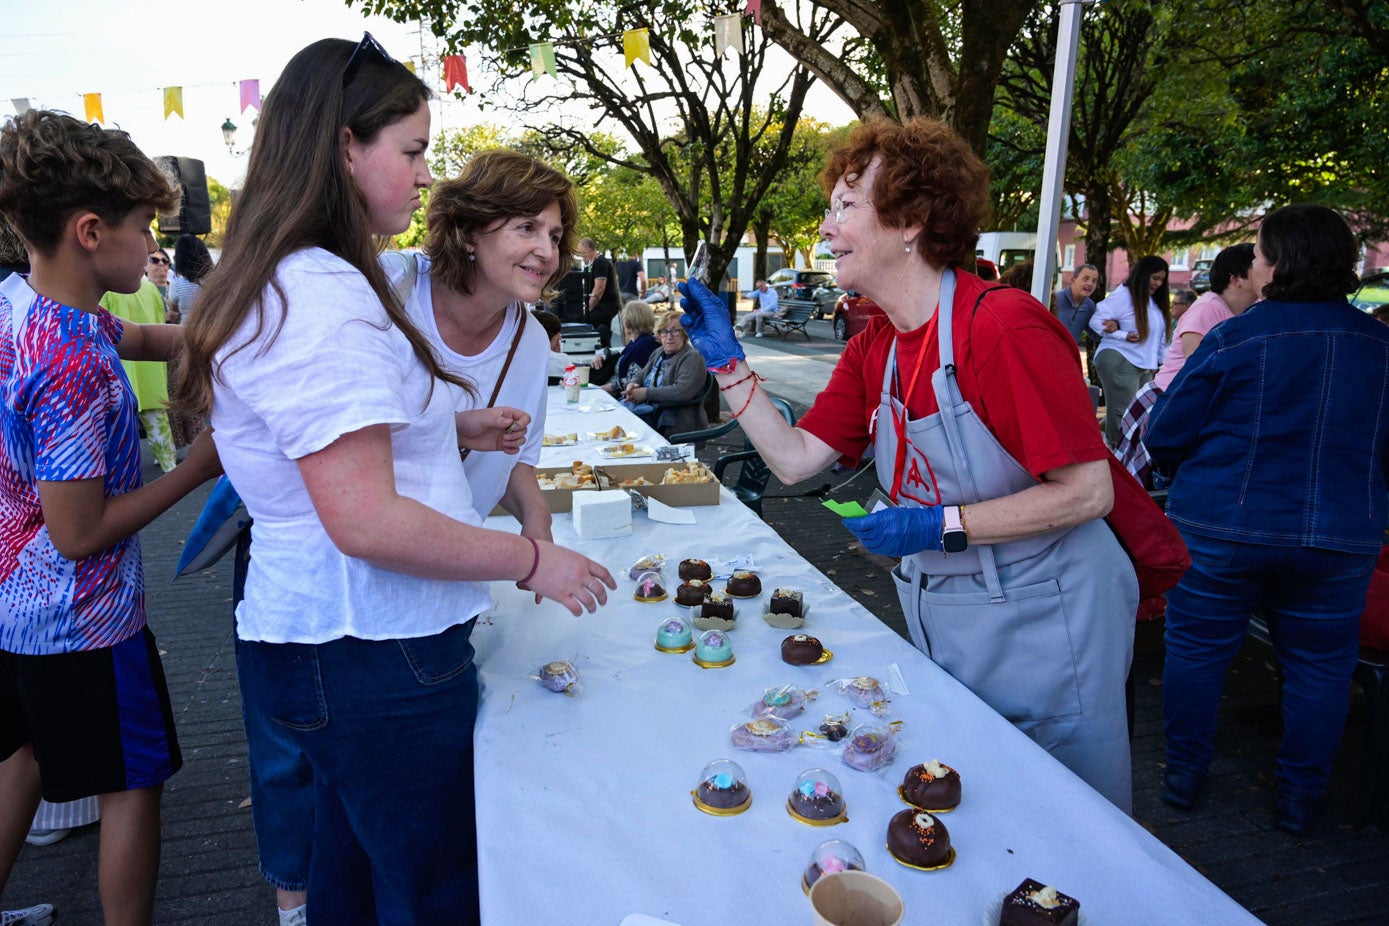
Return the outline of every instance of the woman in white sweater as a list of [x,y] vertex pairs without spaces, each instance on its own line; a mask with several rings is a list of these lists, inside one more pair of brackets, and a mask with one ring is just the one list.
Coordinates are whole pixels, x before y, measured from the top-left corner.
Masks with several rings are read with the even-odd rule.
[[1119,441],[1123,416],[1141,385],[1151,380],[1161,364],[1168,342],[1170,302],[1167,279],[1168,265],[1162,257],[1146,256],[1133,267],[1125,284],[1099,303],[1088,325],[1101,340],[1093,358],[1104,390],[1106,412],[1104,426],[1106,440],[1113,448]]

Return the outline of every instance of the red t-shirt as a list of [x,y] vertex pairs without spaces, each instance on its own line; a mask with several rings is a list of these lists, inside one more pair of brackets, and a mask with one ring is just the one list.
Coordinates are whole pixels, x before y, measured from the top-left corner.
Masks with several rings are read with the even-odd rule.
[[[992,285],[967,272],[957,271],[953,323],[955,360],[960,391],[990,431],[1019,463],[1035,476],[1064,465],[1105,459],[1108,455],[1084,381],[1075,345],[1064,325],[1021,289],[1003,288],[990,292],[974,311],[978,296]],[[930,377],[939,366],[936,315],[922,327],[903,335],[884,317],[874,318],[866,329],[848,342],[830,381],[798,425],[839,451],[844,464],[854,465],[870,442],[869,423],[880,404],[887,359],[895,337],[902,392],[909,391],[908,410],[914,421],[939,411]],[[889,417],[882,416],[878,427],[892,427]]]

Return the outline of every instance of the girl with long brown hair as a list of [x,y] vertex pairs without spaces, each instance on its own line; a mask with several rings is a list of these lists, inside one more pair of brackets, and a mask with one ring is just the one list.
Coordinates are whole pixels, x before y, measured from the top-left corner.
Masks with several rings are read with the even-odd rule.
[[[460,448],[495,450],[510,447],[529,419],[517,409],[495,408],[456,418],[449,383],[471,389],[465,379],[444,370],[392,291],[376,259],[375,237],[404,232],[431,178],[425,160],[430,121],[425,85],[366,34],[360,43],[330,39],[311,44],[290,61],[264,104],[243,190],[229,223],[225,248],[187,330],[187,376],[180,395],[191,411],[209,413],[226,472],[252,514],[254,551],[237,617],[238,660],[254,787],[258,760],[287,761],[277,737],[287,737],[312,788],[313,846],[307,888],[315,922],[474,923],[477,913],[471,750],[478,691],[470,619],[489,607],[486,580],[516,580],[578,614],[602,604],[615,581],[601,565],[546,541],[482,529],[459,458]],[[257,799],[253,807],[263,858],[279,824]]]

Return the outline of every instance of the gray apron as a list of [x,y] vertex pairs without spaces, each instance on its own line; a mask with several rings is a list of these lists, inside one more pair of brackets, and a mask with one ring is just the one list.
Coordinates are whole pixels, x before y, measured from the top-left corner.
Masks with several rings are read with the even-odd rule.
[[[1107,524],[1099,518],[1078,526],[1005,543],[973,546],[958,555],[926,550],[904,558],[893,574],[914,645],[1126,813],[1131,811],[1131,762],[1125,706],[1125,681],[1131,663],[1138,585],[1131,563]],[[892,489],[901,427],[907,446],[899,505],[968,504],[1011,495],[1037,484],[1037,480],[1006,451],[961,396],[954,368],[952,326],[955,273],[947,270],[942,281],[938,327],[940,366],[931,377],[940,412],[920,420],[909,420],[904,404],[895,395],[896,343],[888,357],[874,437],[878,480],[886,492]]]

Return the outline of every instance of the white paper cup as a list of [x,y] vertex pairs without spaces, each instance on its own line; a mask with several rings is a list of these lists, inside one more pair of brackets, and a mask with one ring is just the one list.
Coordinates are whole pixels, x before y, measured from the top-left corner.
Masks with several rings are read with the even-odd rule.
[[578,376],[580,387],[589,385],[589,380],[591,368],[587,365],[578,365],[576,368]]
[[896,890],[884,880],[862,871],[848,870],[821,876],[812,886],[809,893],[814,926],[898,926],[903,922],[904,904]]

